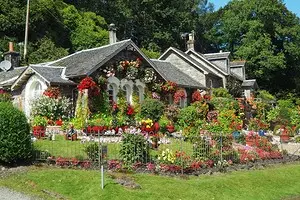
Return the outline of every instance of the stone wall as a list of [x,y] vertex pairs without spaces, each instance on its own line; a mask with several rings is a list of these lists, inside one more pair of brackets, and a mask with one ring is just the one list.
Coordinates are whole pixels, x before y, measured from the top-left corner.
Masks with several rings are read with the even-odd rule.
[[204,73],[202,72],[198,69],[194,68],[194,66],[176,55],[177,54],[169,54],[167,58],[165,60],[171,63],[178,69],[184,73],[191,77],[196,81],[203,85],[204,86],[206,86],[206,79]]

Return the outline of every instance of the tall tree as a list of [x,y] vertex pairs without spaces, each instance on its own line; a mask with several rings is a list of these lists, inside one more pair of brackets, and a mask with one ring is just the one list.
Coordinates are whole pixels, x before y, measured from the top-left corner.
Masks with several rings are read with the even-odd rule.
[[299,18],[288,10],[282,0],[232,0],[225,8],[219,11],[220,18],[215,23],[210,33],[210,38],[217,42],[216,47],[226,50],[231,51],[233,59],[240,59],[247,60],[246,67],[248,78],[256,78],[261,88],[271,89],[274,93],[283,90],[294,90],[300,87],[300,69],[300,23]]

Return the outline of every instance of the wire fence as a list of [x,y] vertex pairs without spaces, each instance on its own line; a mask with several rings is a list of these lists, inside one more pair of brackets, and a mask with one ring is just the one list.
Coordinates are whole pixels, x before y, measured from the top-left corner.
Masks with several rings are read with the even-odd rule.
[[45,136],[39,139],[34,142],[35,149],[34,158],[37,161],[46,161],[54,164],[63,166],[72,165],[77,166],[96,167],[100,166],[100,163],[105,163],[107,168],[115,168],[114,163],[133,166],[135,165],[158,164],[162,166],[167,165],[181,166],[182,169],[192,165],[193,162],[201,162],[210,166],[225,162],[238,163],[239,157],[233,143],[237,141],[231,136],[213,135],[186,138],[179,135],[161,135],[159,139],[149,135],[141,135],[141,140],[135,137],[127,138],[118,134],[109,134],[98,131],[77,135],[76,139],[52,132],[45,133]]

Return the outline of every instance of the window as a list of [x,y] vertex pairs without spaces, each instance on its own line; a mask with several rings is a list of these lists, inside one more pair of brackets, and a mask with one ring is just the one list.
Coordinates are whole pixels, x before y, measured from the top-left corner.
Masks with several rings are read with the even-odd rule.
[[43,91],[41,83],[37,81],[37,82],[34,83],[31,88],[32,88],[31,91],[31,97],[32,99],[36,99],[40,97],[42,95]]
[[123,86],[123,90],[125,93],[126,100],[130,105],[132,102],[132,91],[130,85],[127,84]]
[[108,84],[108,88],[107,90],[108,92],[109,102],[112,103],[117,101],[117,92],[116,88],[117,86],[115,84],[111,83],[112,84]]
[[181,98],[179,104],[180,107],[182,108],[186,106],[187,106],[187,95],[186,90],[184,90],[185,96],[185,98]]
[[144,99],[144,88],[142,86],[138,86],[138,90],[139,102],[142,103]]

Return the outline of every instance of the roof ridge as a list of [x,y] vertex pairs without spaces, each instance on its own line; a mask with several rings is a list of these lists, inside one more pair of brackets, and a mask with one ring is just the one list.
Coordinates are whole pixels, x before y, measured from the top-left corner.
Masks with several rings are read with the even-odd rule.
[[98,47],[87,49],[85,49],[77,52],[86,52],[96,50],[103,48],[104,48],[118,44],[123,43],[125,43],[131,41],[131,39],[126,39],[128,40],[124,40],[120,41],[110,44],[105,45]]
[[131,39],[126,39],[128,40],[124,40],[116,42],[112,44],[109,44],[98,47],[93,48],[89,49],[81,50],[66,56],[61,58],[47,63],[45,66],[49,66],[53,64],[61,61],[72,56],[79,54],[83,52],[87,52],[89,51],[96,50],[104,48],[118,44],[123,43],[125,43],[131,41]]

